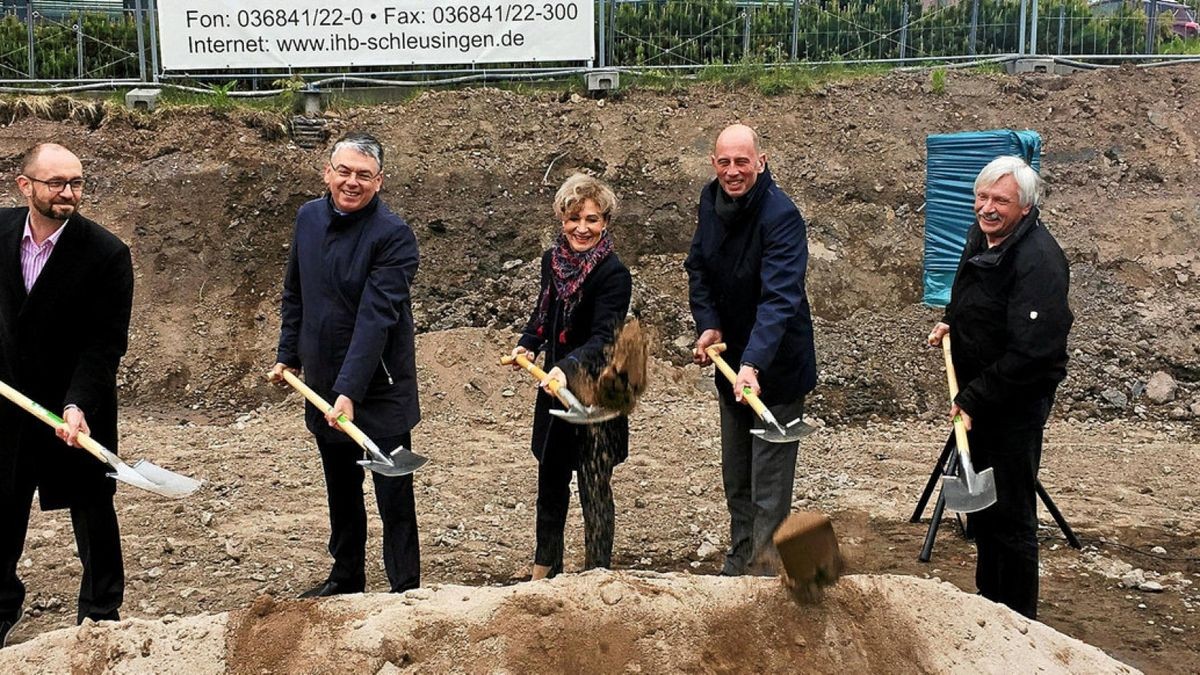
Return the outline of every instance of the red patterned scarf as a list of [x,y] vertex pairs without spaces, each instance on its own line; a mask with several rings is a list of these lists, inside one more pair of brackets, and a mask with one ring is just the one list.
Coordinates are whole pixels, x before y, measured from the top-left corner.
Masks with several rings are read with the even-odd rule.
[[[560,233],[551,255],[551,269],[553,286],[564,307],[564,319],[562,328],[557,337],[559,343],[566,343],[574,311],[580,299],[580,289],[591,271],[613,252],[613,242],[609,233],[606,229],[597,244],[587,251],[577,252],[571,248],[565,235]],[[537,333],[539,337],[545,337],[544,330],[549,315],[551,300],[550,283],[543,290],[539,301],[537,319]]]

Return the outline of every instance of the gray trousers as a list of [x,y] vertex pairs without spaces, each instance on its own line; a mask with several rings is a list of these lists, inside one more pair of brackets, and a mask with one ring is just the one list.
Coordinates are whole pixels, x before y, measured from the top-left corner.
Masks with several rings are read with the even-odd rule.
[[[751,429],[762,424],[749,405],[728,402],[719,396],[720,408],[723,484],[730,517],[730,543],[721,575],[774,574],[778,555],[772,542],[773,531],[788,515],[791,505],[798,449],[798,442],[784,443],[770,443],[750,434]],[[783,425],[803,415],[804,401],[802,397],[793,403],[771,407],[771,411]]]

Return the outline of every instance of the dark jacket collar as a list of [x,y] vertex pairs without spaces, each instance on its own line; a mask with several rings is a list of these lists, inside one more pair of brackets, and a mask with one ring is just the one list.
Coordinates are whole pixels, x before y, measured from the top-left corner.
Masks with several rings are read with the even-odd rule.
[[986,238],[976,221],[975,228],[976,240],[972,242],[972,250],[976,250],[983,246],[983,250],[970,258],[971,263],[981,267],[994,267],[1000,264],[1013,247],[1038,225],[1040,213],[1038,207],[1034,205],[1018,225],[1015,231],[997,246],[987,248]]
[[380,203],[380,198],[377,193],[368,204],[356,211],[343,214],[338,212],[334,205],[331,194],[327,192],[324,199],[324,203],[328,211],[331,227],[342,228],[357,224],[368,218],[377,211]]

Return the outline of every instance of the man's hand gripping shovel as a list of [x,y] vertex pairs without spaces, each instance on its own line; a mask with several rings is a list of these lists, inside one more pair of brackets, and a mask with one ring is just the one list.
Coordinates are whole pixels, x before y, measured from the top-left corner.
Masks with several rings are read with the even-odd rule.
[[[783,426],[772,413],[750,389],[746,387],[741,394],[764,423],[764,428],[750,430],[752,434],[766,441],[777,443],[785,443],[798,441],[816,430],[811,426],[806,424],[799,417]],[[727,349],[723,342],[709,346],[704,350],[716,366],[732,384],[736,382],[737,375],[719,354]]]
[[[194,492],[203,482],[160,467],[145,459],[139,460],[131,466],[82,431],[77,436],[78,445],[113,470],[108,476],[142,489],[171,498],[181,498]],[[0,381],[0,394],[55,429],[65,424],[61,417],[51,412],[5,383]]]
[[[552,409],[549,413],[574,424],[594,424],[614,419],[620,415],[619,411],[593,406],[584,406],[570,390],[555,380],[551,380],[547,385],[550,392],[567,408],[566,410]],[[523,355],[505,356],[500,359],[500,365],[510,365],[514,363],[527,371],[539,382],[546,381],[547,374]]]
[[[981,511],[995,504],[997,499],[993,470],[990,467],[979,473],[975,472],[971,461],[966,429],[960,415],[956,415],[953,419],[958,457],[958,475],[944,474],[942,481],[942,491],[946,507],[961,513],[971,513]],[[959,390],[951,353],[950,335],[946,333],[942,338],[942,343],[951,402],[957,397]]]
[[[370,470],[385,476],[401,476],[412,474],[429,460],[401,446],[387,454],[383,453],[373,441],[344,415],[338,417],[338,427],[367,452],[369,459],[358,460],[358,464]],[[282,378],[300,393],[320,411],[331,411],[332,406],[290,371],[283,369]]]

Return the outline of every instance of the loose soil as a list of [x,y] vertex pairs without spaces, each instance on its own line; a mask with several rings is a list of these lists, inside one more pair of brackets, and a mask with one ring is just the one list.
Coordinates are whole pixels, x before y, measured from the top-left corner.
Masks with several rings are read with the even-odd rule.
[[[423,420],[414,433],[414,449],[433,460],[417,476],[425,584],[483,606],[509,593],[524,599],[494,628],[524,625],[524,652],[507,640],[493,643],[513,672],[571,667],[570,654],[597,654],[580,636],[611,635],[609,666],[660,670],[646,636],[681,647],[672,657],[698,671],[734,670],[749,662],[765,670],[799,647],[784,638],[814,630],[766,581],[702,579],[717,572],[726,535],[712,375],[686,363],[692,339],[682,266],[712,138],[723,125],[741,119],[761,130],[775,177],[808,217],[810,252],[808,287],[816,318],[820,380],[808,413],[820,430],[802,445],[793,506],[830,512],[851,574],[824,609],[846,647],[814,654],[813,670],[1003,668],[969,661],[975,645],[1011,636],[1003,613],[973,622],[979,599],[889,575],[939,579],[972,593],[973,549],[945,519],[930,564],[916,561],[927,524],[907,522],[947,434],[941,358],[920,344],[938,313],[920,305],[925,134],[1004,127],[1037,129],[1045,139],[1046,221],[1072,260],[1073,357],[1047,437],[1041,479],[1086,546],[1071,550],[1048,517],[1043,528],[1042,621],[1146,672],[1198,672],[1199,537],[1200,252],[1200,69],[1181,67],[1093,72],[1064,77],[950,72],[944,96],[932,93],[927,75],[894,74],[827,86],[808,95],[767,98],[742,90],[705,86],[670,92],[637,91],[602,100],[486,89],[428,93],[407,102],[329,114],[330,133],[361,127],[380,135],[389,151],[385,198],[413,224],[423,251],[414,293]],[[131,349],[120,370],[123,452],[206,480],[195,497],[172,503],[122,486],[118,494],[129,587],[121,630],[100,624],[48,635],[0,656],[0,664],[60,664],[64,648],[79,672],[118,670],[167,646],[234,671],[308,669],[337,655],[283,649],[279,634],[361,645],[337,652],[437,668],[436,646],[487,622],[438,604],[423,624],[382,595],[309,606],[288,601],[327,573],[327,521],[319,460],[301,421],[301,400],[263,383],[278,333],[279,288],[296,207],[319,193],[323,152],[289,146],[257,115],[174,109],[146,116],[108,112],[21,117],[15,109],[0,133],[0,168],[12,172],[22,149],[38,139],[62,141],[82,155],[90,182],[86,212],[131,243],[137,278]],[[631,455],[613,477],[618,513],[614,566],[620,570],[520,586],[532,549],[536,466],[527,448],[534,389],[527,375],[493,365],[513,344],[536,291],[537,259],[554,232],[551,198],[561,180],[578,169],[611,181],[623,204],[613,228],[619,252],[634,273],[635,308],[651,337],[647,388],[631,418]],[[64,513],[34,514],[21,567],[29,614],[12,636],[18,644],[72,623],[79,570]],[[635,607],[665,591],[698,600],[687,641]],[[627,599],[596,615],[553,607],[616,582]],[[420,627],[402,638],[354,637],[388,610]],[[569,517],[568,572],[583,563],[578,508]],[[373,517],[369,588],[385,589]],[[889,605],[857,602],[870,593],[900,595]],[[1169,394],[1146,386],[1156,372],[1170,377]],[[895,605],[937,624],[899,621]],[[744,647],[780,644],[755,662]],[[757,624],[746,598],[772,609]],[[723,634],[722,610],[746,631]],[[1056,652],[1038,637],[1026,654]],[[127,634],[151,640],[130,652]],[[967,662],[937,661],[962,652]]]

